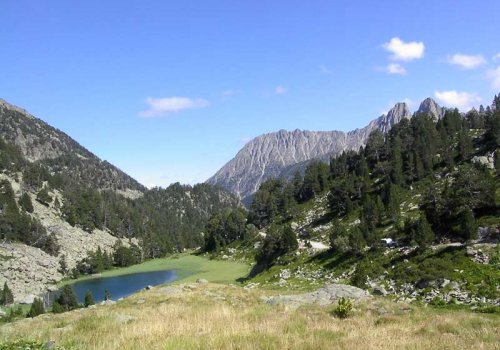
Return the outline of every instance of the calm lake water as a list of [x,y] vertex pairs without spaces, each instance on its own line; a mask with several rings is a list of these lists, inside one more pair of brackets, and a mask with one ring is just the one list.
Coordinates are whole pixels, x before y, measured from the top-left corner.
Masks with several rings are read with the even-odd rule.
[[89,290],[91,291],[95,302],[99,302],[104,300],[104,293],[105,289],[109,290],[112,300],[116,300],[120,298],[128,296],[150,285],[153,286],[171,282],[178,278],[174,270],[166,270],[164,271],[160,271],[144,272],[111,277],[100,277],[82,281],[76,282],[72,286],[78,298],[78,303],[83,303],[85,294]]

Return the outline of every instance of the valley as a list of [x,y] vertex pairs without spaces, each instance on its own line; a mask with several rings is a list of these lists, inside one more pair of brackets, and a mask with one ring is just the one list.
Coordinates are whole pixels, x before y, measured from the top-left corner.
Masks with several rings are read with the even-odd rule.
[[[272,304],[265,301],[282,292],[256,288],[244,288],[234,285],[236,278],[246,271],[240,270],[222,283],[197,283],[192,279],[180,281],[168,286],[141,292],[110,305],[100,305],[56,315],[41,315],[35,318],[22,319],[0,327],[0,337],[9,344],[23,338],[31,349],[41,349],[45,345],[77,349],[134,349],[146,347],[150,349],[208,349],[329,348],[333,346],[345,349],[369,348],[373,349],[402,348],[437,349],[463,349],[474,347],[493,350],[497,347],[499,339],[496,331],[500,325],[498,316],[466,310],[428,307],[404,303],[395,303],[382,297],[374,297],[356,302],[352,315],[346,319],[340,319],[333,316],[334,306]],[[204,269],[204,276],[216,276],[234,263],[227,263],[223,269],[212,269],[209,263]]]
[[[495,96],[493,105],[461,114],[457,109],[444,109],[428,98],[414,115],[401,103],[354,136],[360,146],[325,149],[345,137],[335,132],[317,134],[297,131],[265,135],[250,143],[254,157],[268,160],[283,157],[279,170],[250,180],[255,191],[233,193],[212,184],[183,185],[176,183],[166,188],[146,189],[126,174],[91,154],[69,137],[21,109],[4,102],[0,106],[0,166],[0,232],[1,336],[0,350],[23,346],[36,350],[51,344],[63,348],[140,348],[146,342],[150,348],[251,348],[257,343],[262,348],[329,348],[333,343],[348,349],[370,344],[370,348],[464,348],[473,344],[492,350],[500,340],[496,334],[500,304],[499,165],[500,96]],[[305,149],[304,142],[313,148],[287,164],[278,144],[286,144],[287,153]],[[238,156],[229,163],[244,174],[253,173]],[[387,343],[387,334],[398,331],[403,334]],[[54,293],[55,303],[47,303],[47,292]],[[238,183],[241,175],[228,173]]]

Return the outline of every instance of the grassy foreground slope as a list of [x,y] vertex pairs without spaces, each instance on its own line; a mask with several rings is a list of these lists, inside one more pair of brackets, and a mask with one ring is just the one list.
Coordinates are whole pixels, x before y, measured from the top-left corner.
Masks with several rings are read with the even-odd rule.
[[81,309],[57,315],[42,315],[33,319],[24,319],[0,327],[0,338],[10,342],[19,339],[37,340],[43,343],[52,339],[57,346],[74,349],[334,349],[467,349],[471,348],[496,349],[500,341],[500,336],[497,332],[500,326],[500,316],[420,307],[375,298],[357,305],[352,317],[342,320],[331,316],[331,307],[305,306],[295,309],[284,306],[263,304],[259,298],[272,292],[255,289],[251,290],[232,285],[210,284],[194,284],[156,289],[139,293],[113,305],[101,306],[91,309]]

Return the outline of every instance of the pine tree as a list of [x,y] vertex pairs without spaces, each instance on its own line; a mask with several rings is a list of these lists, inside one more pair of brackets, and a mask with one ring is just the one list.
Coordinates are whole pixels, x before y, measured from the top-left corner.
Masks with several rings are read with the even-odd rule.
[[400,136],[396,135],[392,141],[392,152],[391,159],[392,169],[391,176],[393,183],[398,185],[402,185],[404,180],[403,171],[402,147],[402,142]]
[[43,301],[39,298],[35,298],[28,313],[27,312],[27,317],[28,317],[32,318],[44,313],[45,313],[45,309]]
[[13,294],[7,283],[8,282],[5,282],[3,287],[1,300],[3,305],[9,305],[14,303],[14,299]]
[[91,305],[94,305],[95,303],[93,299],[93,296],[91,291],[90,290],[86,292],[84,300],[84,306],[87,307]]
[[66,257],[64,254],[60,257],[59,264],[60,266],[59,271],[62,275],[66,275],[68,271],[67,263],[66,261]]
[[366,243],[364,239],[362,231],[360,230],[358,226],[356,226],[351,229],[351,231],[349,235],[349,243],[351,250],[354,254],[362,254],[366,245]]
[[78,308],[78,303],[76,295],[73,289],[70,285],[65,285],[61,293],[57,299],[56,299],[63,309],[68,310],[72,310]]
[[26,192],[20,197],[19,202],[19,206],[25,211],[29,213],[33,213],[34,210],[32,202],[30,196]]
[[57,300],[55,300],[52,305],[52,312],[57,314],[58,313],[63,313],[65,310]]
[[475,239],[477,236],[477,231],[478,227],[472,211],[469,209],[467,209],[460,214],[460,227],[461,233],[463,238],[468,241],[468,240]]
[[282,237],[283,243],[284,241],[284,246],[285,252],[290,252],[295,250],[298,249],[298,243],[296,235],[292,228],[288,225],[283,229]]
[[416,224],[414,236],[415,241],[421,249],[425,248],[430,245],[434,241],[435,235],[430,225],[425,216],[426,215],[421,215],[419,219]]
[[37,194],[37,198],[36,196],[37,201],[44,205],[48,206],[52,201],[52,198],[48,192],[48,189],[44,186]]
[[387,202],[386,209],[388,215],[393,222],[397,222],[398,219],[400,214],[400,201],[401,203],[399,187],[391,183],[389,186]]

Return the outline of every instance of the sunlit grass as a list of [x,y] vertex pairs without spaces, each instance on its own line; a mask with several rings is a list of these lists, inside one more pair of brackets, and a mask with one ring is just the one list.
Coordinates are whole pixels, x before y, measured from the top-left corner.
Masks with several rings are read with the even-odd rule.
[[[404,305],[381,299],[375,299],[356,305],[352,317],[343,320],[330,316],[332,307],[306,306],[295,309],[280,305],[266,305],[261,302],[260,297],[275,292],[260,290],[246,290],[238,286],[211,284],[196,284],[190,288],[184,288],[181,294],[166,294],[159,288],[137,294],[114,305],[75,311],[57,315],[43,315],[31,320],[22,320],[0,327],[0,339],[12,340],[21,338],[44,341],[54,339],[58,345],[78,349],[331,349],[463,349],[469,348],[496,349],[500,341],[498,331],[500,324],[500,316],[473,313],[463,310],[451,311]],[[145,303],[137,304],[138,299],[144,299]]]
[[[150,260],[140,264],[124,268],[115,269],[103,272],[99,277],[109,277],[136,273],[166,270],[172,269],[176,271],[178,278],[174,283],[192,282],[200,278],[206,279],[211,282],[224,283],[234,283],[237,279],[246,277],[251,266],[242,263],[212,260],[198,256],[185,253],[176,255],[166,258]],[[63,281],[61,285],[94,278],[93,276],[84,276],[78,279],[68,279]]]

